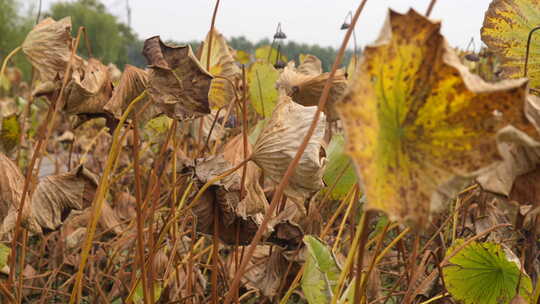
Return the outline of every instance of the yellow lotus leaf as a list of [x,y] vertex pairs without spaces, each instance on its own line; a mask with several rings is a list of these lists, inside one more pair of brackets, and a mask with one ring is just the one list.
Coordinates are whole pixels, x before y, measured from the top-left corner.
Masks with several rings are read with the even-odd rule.
[[[540,1],[522,0],[496,0],[492,1],[486,14],[481,32],[482,41],[493,51],[499,56],[501,60],[502,76],[508,78],[518,78],[523,77],[524,73],[526,51],[528,36],[532,29],[540,25]],[[528,71],[527,75],[530,80],[529,84],[531,88],[540,88],[540,38],[537,33],[532,36],[528,65]]]
[[355,76],[355,71],[360,61],[360,56],[356,55],[353,55],[350,60],[346,68],[346,76],[349,83],[352,81],[354,74]]
[[255,58],[258,60],[266,61],[274,63],[277,61],[281,61],[285,63],[289,61],[288,60],[287,58],[284,54],[280,53],[278,57],[278,52],[276,48],[272,48],[270,45],[265,45],[267,46],[262,46],[256,49],[255,52]]
[[346,149],[354,161],[364,186],[369,208],[386,211],[392,220],[403,220],[418,227],[426,225],[430,210],[430,200],[435,197],[440,186],[457,176],[466,176],[500,159],[495,138],[498,130],[509,124],[519,128],[531,129],[523,112],[527,88],[527,80],[509,80],[495,84],[486,83],[463,66],[440,32],[440,24],[429,20],[411,9],[406,15],[391,11],[377,43],[366,48],[348,93],[336,106],[346,132]]
[[[210,73],[215,77],[212,81],[210,89],[209,98],[210,105],[212,109],[217,109],[229,104],[235,97],[233,85],[236,80],[241,78],[241,69],[236,65],[235,60],[223,35],[214,29],[212,37],[212,42],[209,65],[207,68],[209,47],[209,39],[210,33],[207,35],[202,47],[200,61],[203,67],[206,67]],[[227,79],[221,78],[226,77]]]
[[53,81],[58,73],[62,76],[69,62],[72,50],[72,43],[71,30],[72,26],[70,16],[57,21],[50,18],[45,19],[38,24],[30,31],[22,44],[22,50],[28,59],[39,72],[41,81]]
[[272,64],[258,61],[251,66],[248,76],[249,92],[250,99],[255,110],[258,113],[264,117],[269,117],[276,105],[278,94],[277,90],[275,86],[279,76],[279,72],[274,68]]
[[235,53],[235,59],[238,63],[246,65],[250,63],[251,61],[251,55],[248,53],[244,51],[240,50],[236,50]]
[[148,92],[159,108],[168,116],[173,119],[181,120],[200,116],[210,113],[208,97],[212,78],[211,74],[201,65],[193,53],[189,45],[181,46],[174,46],[168,45],[162,42],[159,36],[155,36],[146,40],[144,44],[143,53],[147,60],[149,65],[148,80]]

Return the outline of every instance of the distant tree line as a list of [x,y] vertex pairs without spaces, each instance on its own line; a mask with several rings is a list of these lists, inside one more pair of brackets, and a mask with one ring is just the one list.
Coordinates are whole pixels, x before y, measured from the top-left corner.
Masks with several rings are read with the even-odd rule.
[[[141,52],[144,41],[131,29],[115,16],[108,12],[105,6],[98,0],[79,0],[72,2],[56,2],[45,12],[41,12],[41,19],[51,17],[57,20],[67,16],[71,16],[73,25],[72,35],[75,36],[79,27],[84,26],[87,31],[91,54],[105,63],[113,63],[122,69],[126,63],[141,67],[146,66],[146,61]],[[22,43],[27,33],[34,25],[37,17],[22,13],[18,0],[0,0],[0,58],[4,58],[9,52]],[[329,71],[338,51],[331,47],[324,47],[291,41],[281,43],[280,52],[290,60],[298,60],[299,54],[311,54],[317,56],[322,62],[324,71]],[[229,38],[230,47],[252,53],[259,47],[272,44],[271,40],[265,38],[254,43],[242,36]],[[29,77],[30,66],[27,62],[23,62],[23,56],[19,55],[14,59],[17,66],[22,69],[26,77]],[[78,52],[88,57],[88,48],[82,39]],[[201,41],[190,41],[188,42],[196,50]],[[346,65],[352,53],[348,51],[343,61]]]

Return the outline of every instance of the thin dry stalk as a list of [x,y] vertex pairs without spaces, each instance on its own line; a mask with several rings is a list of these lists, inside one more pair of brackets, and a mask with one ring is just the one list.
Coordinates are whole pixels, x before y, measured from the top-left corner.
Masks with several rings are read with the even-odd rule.
[[141,178],[139,164],[139,134],[137,120],[137,113],[134,113],[133,118],[133,133],[134,137],[132,150],[133,154],[133,163],[135,182],[136,214],[137,238],[137,257],[138,267],[141,273],[141,279],[143,298],[143,303],[145,304],[149,303],[148,294],[147,274],[145,266],[144,249],[144,221],[143,214],[141,209],[142,205],[141,192]]
[[314,132],[321,114],[322,109],[324,109],[330,91],[330,87],[344,54],[347,45],[353,30],[363,8],[368,0],[363,0],[355,13],[351,26],[348,30],[334,63],[328,79],[325,84],[323,91],[319,100],[318,107],[309,129],[294,158],[289,165],[280,183],[277,188],[273,198],[259,227],[249,246],[245,257],[242,261],[235,275],[229,291],[223,303],[230,304],[239,287],[240,281],[246,269],[248,263],[251,259],[255,251],[256,247],[259,243],[270,219],[277,206],[282,195],[301,157],[305,150],[310,139]]

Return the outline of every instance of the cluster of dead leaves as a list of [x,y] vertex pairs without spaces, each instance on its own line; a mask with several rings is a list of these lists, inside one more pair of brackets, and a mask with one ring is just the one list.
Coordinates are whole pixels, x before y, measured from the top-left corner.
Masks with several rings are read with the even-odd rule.
[[[322,223],[317,204],[326,185],[323,181],[327,160],[325,149],[333,132],[345,132],[347,150],[355,165],[367,202],[366,207],[385,211],[390,218],[425,228],[433,211],[455,196],[465,183],[475,178],[483,189],[515,198],[524,208],[512,211],[512,220],[521,220],[523,227],[532,227],[538,212],[532,198],[517,190],[525,174],[535,174],[540,157],[540,143],[536,141],[540,118],[540,100],[530,93],[527,79],[512,79],[490,84],[469,71],[440,33],[440,24],[411,11],[402,15],[391,10],[377,43],[365,48],[361,58],[354,57],[346,70],[339,69],[329,83],[330,73],[324,73],[319,59],[310,55],[303,56],[298,66],[293,62],[278,70],[260,56],[238,61],[239,53],[228,46],[224,37],[214,28],[195,55],[190,46],[169,46],[157,36],[147,39],[142,51],[148,62],[146,69],[127,65],[121,74],[93,57],[86,59],[76,54],[70,19],[44,19],[29,33],[21,48],[40,76],[32,95],[43,96],[67,116],[77,116],[80,123],[96,117],[106,117],[108,129],[115,128],[131,102],[140,98],[129,117],[139,122],[129,127],[145,129],[146,123],[163,114],[175,123],[164,123],[171,136],[152,138],[139,145],[144,199],[155,198],[152,216],[142,220],[160,228],[166,227],[168,219],[179,220],[201,235],[213,235],[229,248],[248,245],[260,227],[274,193],[310,127],[325,85],[330,85],[329,99],[300,160],[286,187],[277,212],[271,215],[269,226],[243,279],[244,284],[268,297],[277,296],[297,272],[304,259],[303,239],[306,234],[319,235]],[[63,255],[68,266],[77,267],[78,253],[85,235],[99,178],[86,167],[99,174],[104,165],[94,159],[106,157],[111,135],[100,132],[70,140],[82,163],[70,172],[43,177],[35,184],[31,183],[22,215],[25,227],[38,236],[55,231],[67,250]],[[129,169],[133,162],[134,132],[126,128],[119,167],[123,170],[110,191],[113,203],[104,203],[99,241],[108,244],[97,249],[95,261],[108,262],[109,247],[120,252],[130,252],[136,243],[134,177]],[[175,278],[169,258],[188,255],[198,236],[192,235],[173,239],[168,236],[153,256],[164,297],[172,301],[191,296]],[[25,180],[17,165],[0,153],[0,234],[6,240],[14,226]],[[462,223],[478,234],[491,225],[508,222],[507,216],[491,201],[480,206],[500,211],[483,220]],[[117,279],[109,290],[111,295],[122,296],[126,293],[121,280],[137,276],[121,267],[113,274]],[[226,278],[236,273],[237,253],[225,254]],[[201,294],[207,285],[200,266],[180,276],[197,275]],[[244,111],[255,128],[242,127],[249,140],[235,126]],[[504,61],[505,76],[515,78],[513,59]],[[490,9],[489,19],[506,2],[496,0]],[[115,257],[118,265],[129,263],[130,253]],[[492,38],[484,38],[495,50],[501,42]],[[491,22],[486,22],[483,33],[489,33]],[[265,104],[262,91],[273,100]],[[178,200],[178,190],[188,191]],[[11,116],[2,109],[1,119]],[[172,175],[180,177],[171,185]],[[231,173],[231,169],[241,165],[241,169]]]
[[[33,91],[33,96],[45,96],[52,102],[61,102],[61,108],[67,115],[77,115],[83,122],[94,117],[105,117],[111,120],[118,119],[133,99],[147,90],[149,99],[136,109],[145,121],[159,115],[164,114],[174,119],[183,119],[210,113],[208,98],[212,76],[201,66],[191,50],[190,46],[170,46],[163,43],[158,36],[145,40],[143,53],[148,61],[148,68],[144,70],[128,65],[120,77],[118,85],[114,88],[113,80],[118,77],[117,72],[92,57],[87,60],[75,54],[74,45],[75,41],[71,36],[71,19],[67,17],[58,21],[48,18],[40,22],[27,36],[22,45],[22,50],[39,74],[39,83]],[[110,127],[116,127],[112,121]]]

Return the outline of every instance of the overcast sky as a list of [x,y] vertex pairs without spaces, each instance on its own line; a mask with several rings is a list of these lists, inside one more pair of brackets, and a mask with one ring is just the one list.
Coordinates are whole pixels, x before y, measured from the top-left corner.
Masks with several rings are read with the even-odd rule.
[[[265,38],[271,38],[278,22],[282,22],[282,27],[289,39],[297,42],[316,43],[322,46],[339,47],[345,33],[339,29],[349,11],[355,10],[360,1],[356,0],[221,0],[215,27],[227,37],[242,35],[253,41]],[[202,40],[208,30],[215,1],[209,0],[102,0],[109,10],[123,21],[127,23],[126,2],[130,4],[132,12],[132,26],[142,39],[159,34],[166,40],[170,39],[178,41]],[[464,48],[473,37],[478,49],[480,45],[480,30],[486,10],[492,0],[438,0],[431,17],[442,21],[442,31],[452,45]],[[359,44],[364,45],[376,39],[389,7],[402,13],[412,7],[424,14],[427,8],[430,0],[371,0],[367,2],[356,29]],[[45,9],[58,0],[42,0]]]

